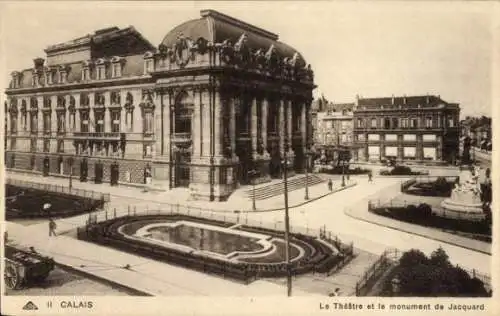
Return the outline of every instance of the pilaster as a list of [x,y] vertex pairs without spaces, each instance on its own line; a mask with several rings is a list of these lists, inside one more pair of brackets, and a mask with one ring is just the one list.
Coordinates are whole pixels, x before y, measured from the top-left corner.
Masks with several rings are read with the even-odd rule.
[[81,122],[80,111],[78,110],[81,106],[81,103],[80,94],[76,94],[74,95],[73,95],[75,99],[75,109],[76,107],[75,114],[75,122],[74,131],[78,132],[82,131],[80,129]]
[[254,160],[257,159],[258,153],[257,154],[258,130],[258,126],[257,107],[257,99],[254,97],[252,97],[251,104],[251,140],[252,152],[252,156]]
[[89,112],[89,122],[88,126],[89,132],[95,132],[95,126],[96,124],[94,112],[95,106],[95,94],[93,93],[89,93],[89,103],[90,107]]
[[285,150],[285,138],[286,134],[285,127],[285,104],[286,100],[282,99],[278,102],[280,102],[279,107],[279,147],[282,158]]
[[236,153],[236,108],[237,96],[232,95],[229,99],[230,115],[230,126],[231,156],[233,160],[237,158]]
[[266,158],[270,158],[270,155],[267,149],[268,145],[267,139],[268,137],[267,129],[268,115],[268,111],[269,103],[267,97],[265,96],[262,101],[261,104],[261,111],[262,115],[261,119],[262,127],[261,133],[262,133],[263,155]]

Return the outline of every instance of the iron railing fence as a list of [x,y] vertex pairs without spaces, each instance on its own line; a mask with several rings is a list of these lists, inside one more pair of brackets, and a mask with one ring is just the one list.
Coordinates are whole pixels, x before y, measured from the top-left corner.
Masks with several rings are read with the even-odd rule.
[[65,194],[72,195],[95,200],[101,200],[106,203],[111,200],[111,195],[108,193],[97,192],[95,191],[76,188],[70,188],[66,186],[62,185],[57,185],[53,184],[45,183],[32,182],[9,178],[6,178],[5,184],[14,186],[18,187],[35,189],[48,192],[60,193]]

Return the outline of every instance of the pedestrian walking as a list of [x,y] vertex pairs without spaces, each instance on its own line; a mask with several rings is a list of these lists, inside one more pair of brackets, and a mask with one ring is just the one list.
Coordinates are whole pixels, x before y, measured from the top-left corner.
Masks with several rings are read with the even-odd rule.
[[55,231],[57,227],[57,225],[53,219],[51,218],[49,218],[49,237],[53,236],[57,236],[56,232]]
[[372,178],[373,176],[371,170],[368,174],[368,181],[371,182],[372,182]]
[[328,182],[328,187],[329,191],[332,191],[333,189],[333,184],[331,179],[329,179]]

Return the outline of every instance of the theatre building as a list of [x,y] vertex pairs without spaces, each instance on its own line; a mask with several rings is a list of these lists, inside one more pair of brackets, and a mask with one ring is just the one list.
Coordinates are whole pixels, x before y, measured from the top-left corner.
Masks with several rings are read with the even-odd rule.
[[311,145],[310,109],[312,100],[313,72],[300,53],[278,39],[277,35],[215,11],[203,10],[199,18],[188,21],[172,29],[156,48],[133,27],[120,29],[112,27],[63,43],[45,48],[46,58],[35,58],[31,68],[12,73],[12,80],[7,91],[7,123],[6,160],[7,168],[28,170],[46,175],[74,176],[83,181],[122,183],[144,183],[146,175],[152,174],[153,183],[167,188],[188,187],[194,198],[213,201],[226,199],[239,185],[253,181],[262,182],[281,177],[285,165],[291,173],[305,171],[305,153]]
[[382,161],[386,159],[393,159],[397,161],[408,161],[441,163],[445,162],[454,163],[459,153],[459,105],[443,101],[439,96],[425,95],[427,96],[412,96],[377,98],[362,98],[356,97],[353,115],[353,129],[354,145],[358,148],[354,153],[354,159],[361,161]]

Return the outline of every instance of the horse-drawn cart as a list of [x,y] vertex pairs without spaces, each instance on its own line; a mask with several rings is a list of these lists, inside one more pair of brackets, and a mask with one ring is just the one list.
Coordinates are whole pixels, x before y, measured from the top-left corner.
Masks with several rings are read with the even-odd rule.
[[10,289],[17,290],[22,288],[31,284],[43,282],[54,268],[54,260],[51,258],[43,256],[37,253],[18,249],[11,246],[5,245],[5,265],[4,278],[6,287]]

